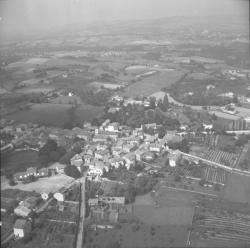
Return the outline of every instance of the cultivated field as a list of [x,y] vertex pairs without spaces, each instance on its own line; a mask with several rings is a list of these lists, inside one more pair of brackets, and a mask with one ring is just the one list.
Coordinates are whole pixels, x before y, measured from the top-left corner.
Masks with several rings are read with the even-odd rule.
[[230,153],[222,151],[214,150],[210,150],[205,154],[204,159],[215,162],[221,164],[223,164],[230,167],[235,167],[235,165],[239,156],[238,154]]
[[250,215],[236,212],[229,211],[225,209],[216,209],[197,207],[195,210],[195,214],[193,219],[193,223],[191,237],[191,246],[195,247],[249,247],[250,243]]
[[139,97],[148,96],[154,93],[159,91],[163,88],[175,83],[175,82],[179,80],[184,73],[183,71],[170,71],[166,72],[162,72],[158,74],[153,75],[149,77],[144,78],[140,81],[130,85],[126,88],[123,94],[126,96],[131,97]]

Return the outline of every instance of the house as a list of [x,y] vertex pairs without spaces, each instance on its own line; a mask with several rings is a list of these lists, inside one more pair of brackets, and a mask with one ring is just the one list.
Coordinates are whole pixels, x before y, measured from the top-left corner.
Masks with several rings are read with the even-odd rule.
[[93,138],[93,142],[106,142],[108,137],[109,136],[98,134],[96,134]]
[[52,171],[54,171],[59,174],[65,173],[64,172],[64,168],[67,166],[64,164],[62,164],[58,162],[55,163],[50,166],[49,165],[49,169]]
[[99,161],[91,161],[94,163],[89,166],[88,175],[91,176],[102,176],[104,171],[104,170],[109,171],[109,165],[106,163]]
[[124,159],[123,159],[119,157],[117,158],[113,158],[110,160],[110,164],[112,167],[119,168],[119,167],[124,165],[125,164]]
[[125,205],[125,197],[110,197],[106,196],[108,197],[100,197],[99,199],[100,201],[109,205],[109,208],[114,210],[114,209],[118,210],[121,207]]
[[137,162],[138,161],[141,161],[142,159],[143,154],[147,151],[143,150],[136,150],[134,153],[136,157]]
[[[89,146],[87,149],[86,154],[92,156],[94,156],[95,150],[96,152],[96,146]],[[105,140],[106,142],[106,137]]]
[[129,170],[131,166],[135,165],[135,154],[133,153],[128,153],[124,155],[123,158],[125,161],[125,165],[128,170]]
[[105,131],[112,132],[119,132],[119,123],[115,122],[110,124],[105,128]]
[[123,146],[123,151],[128,153],[134,150],[135,150],[136,146],[132,144],[127,144]]
[[53,197],[57,200],[57,201],[62,202],[65,200],[65,197],[63,193],[58,192],[54,193]]
[[150,151],[160,153],[162,150],[162,146],[161,145],[157,143],[152,143],[154,144],[150,144],[149,149]]
[[84,160],[86,164],[89,164],[93,158],[94,157],[87,154],[83,156]]
[[35,210],[36,206],[37,206],[40,199],[40,197],[31,196],[25,199],[25,200],[20,202],[19,205],[19,206],[23,206],[29,209],[34,210]]
[[31,225],[30,221],[23,219],[17,219],[14,225],[13,232],[14,230],[14,236],[17,238],[23,238],[28,234],[31,232]]
[[154,153],[149,151],[150,152],[146,152],[142,155],[142,159],[148,162],[150,162],[154,160],[155,158],[155,154]]
[[169,154],[168,159],[169,157],[169,163],[170,167],[174,167],[176,166],[178,161],[180,158],[180,151],[178,150],[174,150],[176,151],[171,151]]
[[88,199],[88,204],[90,207],[97,206],[98,206],[99,202],[98,198],[92,198]]
[[70,160],[70,164],[73,166],[77,167],[80,172],[81,172],[81,167],[83,164],[83,160],[81,155],[79,154],[75,154]]
[[27,173],[25,172],[18,172],[14,174],[13,177],[15,182],[22,181],[27,178]]
[[96,148],[98,151],[101,150],[107,150],[108,148],[109,147],[105,144],[98,144]]
[[213,124],[207,124],[203,123],[203,127],[206,131],[207,128],[207,130],[211,130],[213,128]]
[[47,168],[43,168],[39,169],[36,175],[39,177],[48,177],[49,175],[49,169]]
[[14,212],[17,216],[26,217],[31,213],[31,210],[28,208],[24,206],[20,205],[14,209]]
[[33,167],[29,167],[28,169],[27,167],[26,174],[28,176],[32,176],[30,175],[36,176],[37,172],[37,168]]
[[100,151],[96,151],[95,154],[95,158],[101,160],[102,160],[109,157],[110,155],[108,150],[98,150]]

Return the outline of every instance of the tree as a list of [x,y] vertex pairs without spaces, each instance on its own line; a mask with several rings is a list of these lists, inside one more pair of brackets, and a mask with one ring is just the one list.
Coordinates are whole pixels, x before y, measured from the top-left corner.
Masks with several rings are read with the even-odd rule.
[[11,186],[15,186],[16,184],[16,183],[12,177],[9,181],[9,185]]
[[49,160],[53,162],[55,162],[59,160],[60,156],[59,152],[57,151],[54,151],[50,152],[49,156]]
[[163,100],[163,105],[167,111],[168,107],[169,109],[169,103],[168,96],[166,93]]
[[81,177],[81,173],[80,172],[75,166],[67,165],[64,170],[65,174],[76,179],[80,178]]
[[218,119],[218,118],[213,112],[212,119],[214,121]]

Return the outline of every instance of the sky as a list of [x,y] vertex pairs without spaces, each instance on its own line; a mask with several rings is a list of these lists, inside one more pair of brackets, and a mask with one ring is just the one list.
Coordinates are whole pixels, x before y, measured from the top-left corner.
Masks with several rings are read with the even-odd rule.
[[221,16],[236,15],[240,18],[248,19],[249,13],[248,0],[0,0],[0,34],[15,33],[22,33],[36,31],[46,31],[53,27],[65,27],[73,23],[89,24],[90,23],[107,23],[111,21],[120,20],[154,19],[159,18],[173,16]]

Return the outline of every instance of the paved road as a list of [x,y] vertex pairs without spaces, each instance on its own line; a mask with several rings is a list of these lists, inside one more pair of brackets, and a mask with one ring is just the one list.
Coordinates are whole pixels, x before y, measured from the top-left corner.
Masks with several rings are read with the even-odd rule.
[[86,178],[85,176],[81,178],[81,190],[82,192],[81,197],[81,201],[80,218],[78,231],[77,238],[76,248],[81,248],[83,247],[84,235],[84,228],[85,210],[85,188]]

